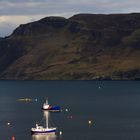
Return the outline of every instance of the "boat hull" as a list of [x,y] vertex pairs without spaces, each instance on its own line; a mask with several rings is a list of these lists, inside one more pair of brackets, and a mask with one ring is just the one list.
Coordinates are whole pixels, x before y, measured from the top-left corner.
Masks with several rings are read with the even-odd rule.
[[56,132],[56,129],[53,130],[41,131],[36,131],[38,130],[34,131],[31,131],[31,134],[34,135],[39,135],[42,134],[42,135],[46,134],[44,135],[54,133]]
[[54,112],[60,112],[61,110],[48,109],[44,109],[42,108],[43,111],[47,111]]
[[54,107],[44,108],[42,106],[42,110],[46,111],[59,112],[61,111],[61,107],[59,106],[52,106]]

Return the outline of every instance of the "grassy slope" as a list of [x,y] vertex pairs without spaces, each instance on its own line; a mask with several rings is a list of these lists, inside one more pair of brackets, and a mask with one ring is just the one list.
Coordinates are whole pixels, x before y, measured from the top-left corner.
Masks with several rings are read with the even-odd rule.
[[17,56],[1,73],[1,78],[10,79],[43,79],[41,80],[49,79],[53,80],[60,79],[94,79],[103,78],[107,79],[109,78],[118,80],[119,79],[140,79],[139,73],[140,67],[139,59],[140,61],[140,30],[139,32],[140,24],[140,14],[131,14],[129,15],[78,15],[71,18],[67,20],[65,19],[54,19],[48,22],[44,19],[38,22],[25,25],[16,29],[14,33],[10,37],[5,39],[5,42],[9,41],[11,45],[18,40],[18,44],[22,51],[21,55]]

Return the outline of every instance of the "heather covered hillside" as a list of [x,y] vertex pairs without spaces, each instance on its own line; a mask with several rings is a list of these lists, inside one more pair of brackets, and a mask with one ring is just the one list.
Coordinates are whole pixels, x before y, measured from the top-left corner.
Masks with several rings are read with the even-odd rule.
[[42,80],[89,80],[100,79],[123,80],[140,80],[140,14],[135,13],[133,14],[112,14],[108,15],[96,14],[82,14],[76,15],[68,19],[61,17],[47,17],[38,21],[22,25],[15,29],[13,33],[9,36],[4,38],[0,38],[0,79],[16,79],[23,80],[27,79]]

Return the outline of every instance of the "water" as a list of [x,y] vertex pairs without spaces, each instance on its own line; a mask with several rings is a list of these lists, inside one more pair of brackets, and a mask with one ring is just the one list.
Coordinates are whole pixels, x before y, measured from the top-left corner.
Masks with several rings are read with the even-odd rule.
[[[138,81],[96,81],[0,81],[0,139],[6,140],[10,140],[13,134],[16,140],[139,140],[140,138],[140,82]],[[47,96],[50,103],[56,105],[61,105],[64,111],[60,113],[51,113],[51,119],[58,128],[57,136],[52,135],[46,136],[31,136],[30,131],[31,127],[34,127],[36,122],[42,121],[43,113],[41,110],[42,105],[45,100]],[[16,101],[20,98],[27,98],[38,99],[37,101],[29,102],[22,102]],[[91,125],[87,123],[91,119]],[[60,137],[59,132],[62,131],[62,135]],[[6,123],[10,122],[9,127]],[[68,112],[64,110],[68,108]]]

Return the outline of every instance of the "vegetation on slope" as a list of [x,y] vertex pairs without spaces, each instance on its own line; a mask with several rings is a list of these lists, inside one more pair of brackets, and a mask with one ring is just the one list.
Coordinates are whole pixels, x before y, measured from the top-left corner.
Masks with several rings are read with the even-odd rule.
[[24,79],[46,80],[73,80],[77,79],[82,80],[107,79],[118,80],[140,80],[140,62],[139,64],[140,56],[140,14],[117,14],[107,15],[83,14],[79,14],[67,19],[60,17],[48,17],[35,22],[29,23],[24,25],[20,25],[10,36],[0,39],[0,75],[1,79],[19,79],[26,80]]

